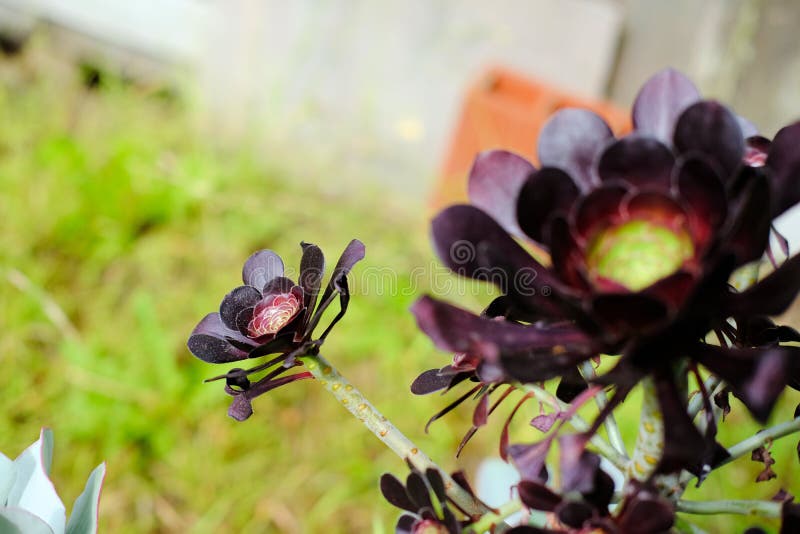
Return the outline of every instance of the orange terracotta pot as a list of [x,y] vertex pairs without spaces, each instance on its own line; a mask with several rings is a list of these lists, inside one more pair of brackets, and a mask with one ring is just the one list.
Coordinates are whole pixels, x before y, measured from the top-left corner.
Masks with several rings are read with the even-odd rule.
[[556,110],[567,107],[579,107],[591,109],[604,118],[616,134],[623,134],[631,130],[629,113],[606,102],[579,97],[539,81],[525,77],[504,68],[493,68],[481,77],[468,91],[446,155],[443,162],[439,180],[431,196],[431,206],[434,210],[466,199],[466,178],[476,154],[486,149],[501,148],[513,151],[537,164],[536,149],[539,132],[543,124]]

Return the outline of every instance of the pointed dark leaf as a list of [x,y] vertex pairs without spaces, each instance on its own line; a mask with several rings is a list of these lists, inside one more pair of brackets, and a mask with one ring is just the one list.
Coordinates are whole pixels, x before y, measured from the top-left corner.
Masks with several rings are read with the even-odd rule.
[[493,348],[503,352],[515,353],[530,350],[541,350],[550,352],[553,347],[559,346],[565,351],[571,348],[585,349],[588,339],[585,333],[570,325],[551,327],[518,324],[507,321],[478,316],[448,303],[424,296],[415,303],[411,309],[421,330],[427,334],[440,349],[452,352],[473,353],[477,350],[491,351]]
[[581,393],[587,389],[587,384],[577,367],[565,371],[562,375],[556,390],[556,397],[564,402],[570,403]]
[[582,190],[587,190],[598,181],[594,165],[596,159],[603,148],[613,136],[609,127],[600,116],[586,109],[569,108],[559,110],[545,123],[539,135],[538,148],[539,160],[542,166],[559,168],[568,173]]
[[282,276],[284,272],[284,265],[282,260],[277,254],[270,250],[261,250],[251,255],[245,263],[243,268],[242,275],[243,283],[261,291],[269,281],[278,276]]
[[507,452],[515,468],[519,471],[520,475],[523,480],[546,482],[547,478],[545,464],[547,455],[551,444],[551,440],[546,439],[542,441],[529,444],[515,444],[507,447]]
[[774,316],[783,313],[794,300],[800,288],[800,253],[787,260],[777,269],[769,275],[742,293],[732,294],[726,307],[731,313],[745,317],[749,315],[763,315]]
[[404,486],[398,479],[389,473],[384,473],[380,479],[380,489],[385,499],[394,506],[407,511],[416,512],[417,508],[413,502],[409,499]]
[[345,287],[342,283],[342,279],[347,276],[352,269],[354,265],[365,257],[365,247],[363,243],[357,239],[353,239],[346,247],[332,272],[330,281],[321,300],[325,302],[330,294],[335,290],[340,291]]
[[772,142],[766,164],[771,171],[770,178],[770,187],[772,194],[771,214],[773,219],[800,201],[800,152],[797,148],[800,144],[800,122],[796,122],[779,130]]
[[472,424],[476,427],[480,427],[486,424],[488,415],[488,406],[489,394],[483,394],[480,398],[474,410],[473,415],[473,422]]
[[637,132],[653,135],[666,144],[671,144],[677,119],[687,107],[700,99],[699,92],[692,82],[677,70],[671,69],[664,69],[651,77],[640,90],[633,105],[633,123]]
[[727,238],[729,242],[728,248],[737,255],[737,266],[756,260],[762,257],[768,244],[771,224],[769,213],[770,195],[767,182],[763,175],[754,174],[743,192],[743,200],[734,215],[732,228],[730,230]]
[[562,500],[561,496],[555,493],[543,484],[529,480],[522,480],[517,487],[520,499],[527,508],[551,513]]
[[719,175],[706,160],[696,156],[686,158],[679,161],[675,177],[675,184],[678,189],[681,201],[687,206],[688,221],[695,241],[699,246],[703,247],[710,242],[715,232],[726,218],[728,203],[724,187]]
[[468,180],[468,192],[470,203],[488,214],[512,235],[520,236],[521,232],[515,216],[518,196],[521,188],[530,174],[536,170],[530,162],[520,156],[504,150],[490,150],[478,154],[471,169]]
[[324,274],[325,266],[324,254],[318,246],[308,243],[301,243],[303,253],[300,265],[300,272],[298,283],[303,290],[304,300],[304,305],[306,309],[307,319],[312,314],[320,290],[322,278]]
[[447,388],[453,380],[453,375],[440,375],[440,369],[431,369],[420,374],[414,381],[411,386],[411,392],[416,395],[424,395]]

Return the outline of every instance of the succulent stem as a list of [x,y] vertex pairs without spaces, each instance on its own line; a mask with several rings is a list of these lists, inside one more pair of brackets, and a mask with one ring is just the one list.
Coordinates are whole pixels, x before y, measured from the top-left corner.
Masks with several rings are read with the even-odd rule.
[[654,380],[648,377],[641,381],[643,392],[643,401],[638,434],[634,451],[626,473],[628,479],[646,480],[654,471],[663,451],[664,441],[664,421],[660,410]]
[[780,517],[782,509],[783,503],[774,501],[748,500],[693,501],[685,500],[679,500],[676,504],[676,510],[679,512],[702,515],[731,514],[744,515],[755,515],[765,517]]
[[423,472],[430,467],[439,471],[444,481],[448,498],[457,506],[470,515],[481,515],[490,511],[485,505],[471,495],[460,486],[374,407],[364,395],[340,374],[338,370],[320,355],[307,355],[299,358],[311,373],[345,408],[390,449],[400,457],[410,462],[414,467]]

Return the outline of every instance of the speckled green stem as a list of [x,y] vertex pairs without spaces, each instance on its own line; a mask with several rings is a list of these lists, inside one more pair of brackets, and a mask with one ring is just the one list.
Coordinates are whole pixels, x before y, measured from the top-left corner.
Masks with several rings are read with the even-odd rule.
[[440,472],[443,478],[447,495],[457,506],[472,515],[481,515],[490,511],[457,484],[424,453],[371,404],[368,399],[320,355],[300,357],[300,359],[315,378],[355,417],[388,447],[400,457],[409,461],[414,467],[423,472],[430,467]]
[[764,517],[781,517],[783,502],[752,500],[731,500],[709,501],[689,501],[679,500],[676,504],[676,511],[692,514],[705,515],[728,514],[761,516]]
[[662,453],[664,444],[664,421],[658,403],[654,381],[648,377],[641,381],[643,392],[643,401],[638,434],[634,451],[626,473],[628,479],[645,480],[653,473]]

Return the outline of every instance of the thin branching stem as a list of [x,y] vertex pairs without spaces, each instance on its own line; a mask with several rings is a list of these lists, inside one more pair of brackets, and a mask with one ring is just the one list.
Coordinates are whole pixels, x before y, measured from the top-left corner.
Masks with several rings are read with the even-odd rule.
[[[621,456],[627,459],[628,455],[620,430],[613,413],[609,413],[603,422],[608,438],[609,442]],[[585,379],[590,380],[596,377],[596,373],[591,361],[588,360],[581,363],[580,370]],[[596,394],[595,399],[598,409],[602,412],[608,403],[608,398],[605,391],[601,390]]]
[[490,511],[485,505],[471,495],[460,486],[373,406],[366,397],[345,378],[341,375],[337,369],[319,354],[303,356],[299,358],[311,373],[345,408],[390,449],[400,457],[407,460],[417,469],[424,472],[428,468],[437,469],[443,478],[448,498],[460,508],[471,515],[481,515]]
[[[603,456],[615,466],[624,472],[627,466],[628,460],[600,436],[595,434],[590,439],[590,444]],[[570,409],[570,405],[562,401],[541,387],[530,384],[524,384],[519,387],[531,394],[538,400],[561,412],[565,412]],[[569,421],[572,427],[579,432],[585,432],[592,428],[590,424],[578,414],[573,414]]]
[[738,458],[747,454],[771,441],[791,434],[800,431],[800,416],[790,421],[782,423],[761,431],[753,436],[734,445],[728,449],[730,457],[721,462],[718,467],[726,464]]

